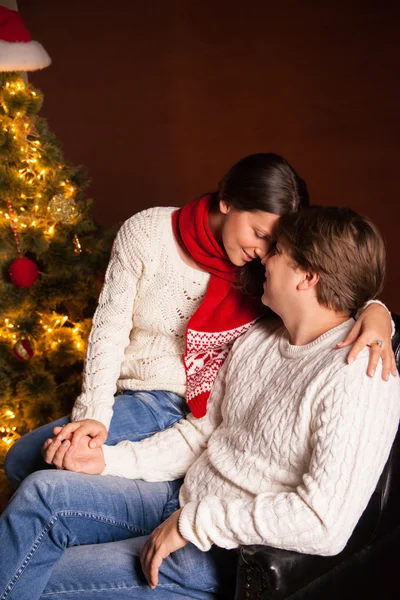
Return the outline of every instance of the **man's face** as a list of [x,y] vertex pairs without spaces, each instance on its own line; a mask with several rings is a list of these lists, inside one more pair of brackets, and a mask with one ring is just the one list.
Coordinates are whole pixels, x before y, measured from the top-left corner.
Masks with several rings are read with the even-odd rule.
[[277,215],[263,211],[241,211],[237,210],[231,206],[226,206],[225,219],[221,231],[222,241],[226,252],[231,262],[237,266],[242,266],[256,258],[264,258],[273,243],[279,219],[279,215]]
[[266,279],[264,285],[264,292],[262,298],[262,303],[270,308],[280,316],[285,307],[292,305],[291,300],[295,298],[297,290],[297,286],[302,276],[302,271],[296,267],[284,243],[278,239],[262,262],[265,267],[265,271]]

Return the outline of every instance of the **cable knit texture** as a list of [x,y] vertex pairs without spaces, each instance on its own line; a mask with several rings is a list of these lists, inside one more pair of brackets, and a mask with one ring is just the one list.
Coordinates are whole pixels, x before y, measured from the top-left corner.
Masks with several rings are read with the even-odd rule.
[[89,418],[100,420],[108,429],[111,419],[115,392],[121,390],[167,390],[185,396],[186,388],[186,376],[182,358],[185,348],[185,334],[187,322],[203,300],[210,276],[185,264],[179,256],[172,233],[171,217],[175,208],[159,207],[146,210],[135,215],[124,223],[115,240],[109,265],[106,273],[105,282],[93,320],[85,363],[82,392],[76,401],[72,414],[73,421]]
[[352,366],[346,363],[347,349],[336,350],[336,344],[344,338],[355,323],[350,319],[306,346],[292,346],[283,327],[264,320],[236,342],[216,381],[210,398],[208,415],[197,420],[190,415],[175,426],[139,443],[123,442],[113,447],[103,446],[106,466],[104,473],[151,481],[170,480],[186,475],[180,494],[182,510],[179,524],[181,535],[205,552],[213,544],[231,549],[241,544],[264,544],[311,554],[332,555],[342,550],[367,504],[390,452],[400,416],[400,384],[398,378],[382,381],[380,366],[374,378],[366,376],[369,353],[368,349],[363,350]]
[[[130,390],[167,390],[186,397],[186,376],[183,359],[186,347],[185,334],[189,320],[204,299],[210,278],[209,274],[186,265],[178,254],[172,228],[172,213],[177,209],[172,207],[156,207],[136,214],[124,223],[115,240],[103,287],[93,320],[84,366],[82,393],[77,399],[72,411],[72,422],[91,418],[102,422],[108,430],[113,414],[114,395],[117,391]],[[219,353],[224,356],[226,340],[222,339],[221,349],[214,352],[214,357]],[[198,384],[201,391],[204,384],[200,378]],[[226,331],[221,336],[228,336],[232,332]]]

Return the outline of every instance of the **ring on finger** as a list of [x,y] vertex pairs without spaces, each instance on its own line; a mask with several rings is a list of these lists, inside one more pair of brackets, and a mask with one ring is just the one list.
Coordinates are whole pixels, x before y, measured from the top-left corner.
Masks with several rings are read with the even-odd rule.
[[374,340],[376,341],[372,342],[373,345],[377,345],[380,346],[381,350],[383,347],[383,341],[381,340]]
[[368,344],[366,344],[370,347],[372,347],[373,345],[377,345],[381,348],[379,349],[383,349],[383,341],[381,340],[374,340],[374,341]]

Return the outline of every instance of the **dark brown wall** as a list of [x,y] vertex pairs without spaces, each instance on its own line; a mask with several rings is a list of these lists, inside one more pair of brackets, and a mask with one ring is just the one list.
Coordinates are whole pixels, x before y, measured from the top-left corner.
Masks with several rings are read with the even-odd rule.
[[399,81],[400,47],[398,41],[399,10],[394,2],[352,1],[348,2],[240,0],[113,0],[18,0],[19,9],[34,36],[44,44],[54,61],[50,68],[30,75],[32,82],[46,94],[42,113],[63,142],[68,160],[86,165],[93,179],[90,192],[95,198],[95,218],[104,226],[124,219],[140,209],[155,205],[182,205],[189,199],[215,187],[223,172],[243,155],[263,150],[282,153],[308,182],[314,203],[349,206],[373,218],[386,237],[389,256],[389,274],[383,300],[400,313],[400,290],[397,284],[399,221],[398,183],[399,169]]

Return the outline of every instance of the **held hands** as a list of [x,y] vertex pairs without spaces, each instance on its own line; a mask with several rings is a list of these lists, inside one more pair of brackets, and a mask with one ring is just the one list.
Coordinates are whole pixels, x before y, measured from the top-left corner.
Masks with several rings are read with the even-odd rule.
[[164,522],[155,529],[144,545],[141,550],[140,556],[143,572],[151,589],[154,589],[158,583],[158,573],[163,560],[165,558],[175,551],[187,545],[189,542],[182,537],[179,531],[178,523],[180,514],[182,509],[180,509],[175,512]]
[[[390,373],[394,376],[397,376],[397,371],[395,359],[392,349],[391,342],[392,325],[388,311],[379,304],[375,303],[368,306],[358,319],[346,339],[336,346],[342,348],[354,344],[347,358],[348,363],[352,363],[362,349],[366,346],[370,346],[370,355],[367,373],[370,377],[374,376],[379,359],[382,358],[383,369],[382,370],[382,379],[388,380]],[[382,346],[376,343],[377,339],[383,342]]]
[[41,452],[46,463],[55,465],[59,469],[64,468],[71,471],[88,474],[98,474],[102,473],[105,467],[104,455],[101,448],[90,448],[89,445],[91,438],[88,436],[81,436],[78,444],[71,445],[71,441],[69,439],[62,441],[59,437],[60,431],[66,428],[56,427],[54,430],[55,437],[46,441]]
[[94,448],[103,445],[107,438],[108,433],[104,424],[99,421],[92,419],[86,419],[69,423],[62,428],[61,427],[56,439],[61,441],[70,439],[72,447],[77,447],[80,441],[83,436],[89,436],[93,439],[89,442],[89,448]]

